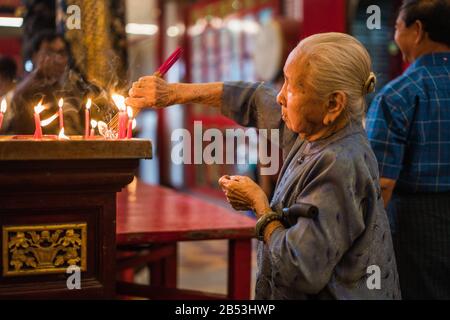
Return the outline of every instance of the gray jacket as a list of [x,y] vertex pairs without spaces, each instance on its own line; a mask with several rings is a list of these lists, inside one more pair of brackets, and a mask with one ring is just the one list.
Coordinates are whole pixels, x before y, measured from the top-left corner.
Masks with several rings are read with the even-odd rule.
[[258,266],[255,299],[401,299],[399,283],[390,230],[381,195],[377,162],[361,124],[353,122],[330,137],[312,142],[305,141],[286,127],[281,119],[281,109],[276,100],[276,92],[260,83],[228,82],[224,85],[221,111],[224,115],[233,119],[243,126],[280,130],[280,144],[285,159],[271,203],[272,210],[279,211],[298,202],[313,204],[319,208],[318,219],[299,218],[297,224],[287,229],[275,229],[268,244],[258,243]]

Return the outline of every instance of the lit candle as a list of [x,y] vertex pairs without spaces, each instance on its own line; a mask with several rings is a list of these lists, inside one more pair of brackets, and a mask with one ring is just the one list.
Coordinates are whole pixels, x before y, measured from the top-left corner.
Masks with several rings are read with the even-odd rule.
[[94,137],[95,135],[95,128],[97,127],[97,123],[99,123],[95,120],[91,120],[91,126],[90,137]]
[[63,113],[63,106],[64,102],[63,98],[60,98],[58,102],[59,110],[59,127],[61,130],[64,126]]
[[132,108],[128,106],[127,108],[128,118],[127,135],[127,139],[131,139],[132,138],[133,122],[133,110]]
[[0,111],[0,131],[2,126],[4,115],[4,114],[6,111],[7,107],[7,103],[5,99],[4,97],[1,102]]
[[127,109],[125,103],[125,99],[122,95],[114,94],[113,93],[112,98],[119,110],[118,134],[118,139],[122,139],[126,138],[127,120]]
[[42,139],[42,131],[40,119],[40,113],[45,109],[43,105],[42,107],[42,101],[40,101],[34,108],[35,131],[34,136],[35,139]]
[[87,101],[86,105],[85,114],[85,138],[89,138],[90,130],[90,109],[92,102],[90,98]]

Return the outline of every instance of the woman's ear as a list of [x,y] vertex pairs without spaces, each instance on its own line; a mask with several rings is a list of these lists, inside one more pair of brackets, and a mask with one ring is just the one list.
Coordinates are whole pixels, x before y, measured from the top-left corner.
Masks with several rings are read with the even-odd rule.
[[327,106],[326,113],[323,120],[323,125],[327,126],[333,123],[341,114],[345,108],[347,104],[347,95],[342,91],[338,91],[331,94],[327,102]]

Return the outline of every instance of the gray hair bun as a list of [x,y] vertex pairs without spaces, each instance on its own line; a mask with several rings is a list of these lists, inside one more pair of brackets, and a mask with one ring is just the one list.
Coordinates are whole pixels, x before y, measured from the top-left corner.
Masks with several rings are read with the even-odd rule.
[[372,72],[370,72],[369,76],[365,82],[363,86],[363,94],[365,95],[371,93],[375,91],[376,79],[376,77],[374,73]]

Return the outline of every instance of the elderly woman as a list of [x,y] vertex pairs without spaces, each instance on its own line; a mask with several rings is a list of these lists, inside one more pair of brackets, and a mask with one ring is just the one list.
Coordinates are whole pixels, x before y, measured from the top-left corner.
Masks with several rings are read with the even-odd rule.
[[[367,140],[362,124],[365,107],[365,95],[374,89],[375,77],[371,71],[371,59],[365,48],[354,37],[339,33],[326,33],[312,36],[302,40],[289,56],[284,67],[285,82],[278,95],[261,83],[252,84],[239,82],[199,84],[168,84],[157,77],[145,77],[134,83],[127,101],[133,107],[163,107],[178,103],[199,103],[220,108],[222,113],[244,126],[281,130],[281,146],[286,157],[270,204],[261,188],[247,177],[238,176],[222,177],[219,182],[234,209],[253,209],[258,219],[257,228],[260,238],[258,249],[258,267],[256,289],[256,299],[400,299],[399,283],[388,221],[383,206],[376,160]],[[304,203],[316,206],[319,212],[315,219],[301,217],[292,225],[288,226],[281,219],[282,208],[289,207],[297,203]]]

